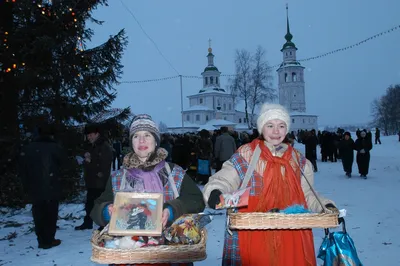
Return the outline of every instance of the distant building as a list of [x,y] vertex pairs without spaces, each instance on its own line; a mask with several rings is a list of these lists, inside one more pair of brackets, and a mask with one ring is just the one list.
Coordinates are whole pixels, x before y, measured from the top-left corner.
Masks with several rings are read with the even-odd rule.
[[288,7],[286,7],[287,11],[287,32],[285,36],[286,41],[281,50],[283,57],[283,61],[277,70],[278,76],[279,98],[279,103],[287,108],[291,116],[291,130],[296,131],[300,129],[318,129],[318,116],[306,113],[305,87],[304,72],[304,67],[297,61],[296,56],[297,47],[295,45],[292,41],[293,36],[290,32],[288,13]]
[[220,82],[220,77],[221,73],[214,64],[214,55],[211,47],[208,47],[208,64],[202,73],[201,72],[203,85],[197,94],[188,96],[189,100],[189,108],[183,111],[182,115],[183,127],[181,122],[176,125],[168,127],[168,131],[182,133],[190,131],[199,131],[203,129],[212,130],[218,129],[222,126],[227,126],[227,127],[237,131],[249,130],[247,124],[245,113],[237,109],[234,103],[234,97],[222,88]]
[[[226,126],[234,130],[239,131],[249,130],[248,128],[244,110],[241,110],[240,105],[235,105],[233,96],[222,88],[220,82],[220,77],[221,73],[214,64],[214,57],[211,46],[208,49],[208,64],[201,74],[203,86],[197,94],[188,96],[189,100],[189,108],[182,112],[183,127],[181,122],[167,128],[170,132],[183,133],[190,131],[199,131],[202,129],[213,130],[218,129],[222,126]],[[291,130],[296,131],[300,129],[318,129],[318,116],[306,113],[305,87],[304,74],[304,67],[296,60],[296,53],[297,49],[295,45],[292,41],[293,36],[290,32],[287,6],[287,32],[285,36],[286,41],[281,50],[283,57],[283,61],[277,70],[278,76],[279,98],[279,103],[287,108],[291,116]]]

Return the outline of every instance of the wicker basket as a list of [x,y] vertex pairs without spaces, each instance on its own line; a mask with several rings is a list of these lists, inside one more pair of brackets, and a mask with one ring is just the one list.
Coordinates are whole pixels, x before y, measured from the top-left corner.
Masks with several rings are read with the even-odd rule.
[[122,264],[126,263],[133,264],[141,264],[145,263],[149,264],[164,263],[185,263],[204,260],[207,258],[206,253],[207,231],[203,228],[201,232],[202,237],[200,243],[193,245],[163,245],[151,247],[147,247],[128,250],[126,249],[113,249],[101,247],[98,245],[100,237],[100,232],[96,230],[93,233],[91,241],[92,247],[92,253],[91,260],[96,263],[101,264]]
[[293,214],[271,213],[252,212],[254,213],[229,213],[228,217],[229,221],[229,228],[233,230],[256,230],[279,229],[296,229],[319,228],[332,228],[338,226],[338,213],[315,213]]

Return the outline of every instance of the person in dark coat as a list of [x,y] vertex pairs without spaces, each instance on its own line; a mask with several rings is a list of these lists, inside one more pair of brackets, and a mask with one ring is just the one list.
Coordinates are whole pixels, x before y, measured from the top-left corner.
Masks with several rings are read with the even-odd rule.
[[100,126],[95,124],[91,124],[85,127],[85,133],[90,144],[87,151],[84,156],[85,157],[84,164],[84,175],[86,190],[87,192],[85,206],[86,215],[83,223],[79,226],[75,227],[75,230],[93,229],[93,219],[89,216],[94,204],[95,199],[99,197],[105,188],[111,172],[111,166],[113,158],[113,151],[107,139],[102,135]]
[[[200,139],[196,142],[195,146],[195,150],[197,155],[198,162],[198,166],[196,179],[202,184],[204,185],[208,182],[209,178],[211,175],[211,166],[213,151],[213,146],[212,142],[210,138],[210,134],[206,129],[205,131],[204,129],[200,131]],[[200,167],[201,165],[205,167]]]
[[221,135],[217,137],[216,142],[214,148],[214,153],[216,161],[216,171],[220,170],[224,162],[226,161],[233,155],[237,148],[236,143],[233,137],[229,134],[228,129],[229,128],[224,126],[222,127],[221,128]]
[[172,149],[173,147],[170,141],[170,139],[169,135],[165,134],[162,134],[161,137],[161,141],[160,146],[165,149],[168,153],[168,155],[166,159],[167,162],[172,162]]
[[321,153],[321,160],[322,162],[326,162],[328,161],[328,157],[331,157],[331,147],[330,143],[331,139],[331,135],[329,132],[325,131],[324,130],[320,139]]
[[303,143],[305,146],[305,157],[312,163],[314,172],[317,172],[318,170],[316,160],[316,149],[318,144],[318,140],[314,130],[311,131],[306,133],[304,139],[303,138]]
[[345,172],[347,177],[351,177],[353,161],[354,161],[354,153],[355,145],[350,133],[351,132],[345,132],[344,134],[344,138],[340,141],[339,146],[339,151],[341,155],[342,161],[343,169]]
[[358,138],[355,142],[355,149],[357,152],[357,156],[356,158],[359,171],[361,177],[367,178],[369,168],[370,156],[370,151],[372,148],[372,143],[371,139],[367,136],[367,133],[364,129],[360,134],[360,138]]
[[38,248],[47,249],[57,246],[61,244],[61,240],[55,238],[58,215],[58,210],[61,191],[61,185],[59,180],[62,168],[67,158],[63,148],[54,141],[52,129],[46,125],[38,128],[38,136],[29,144],[23,148],[20,155],[19,174],[22,181],[24,191],[32,204],[32,212],[38,244]]
[[375,135],[375,145],[379,144],[377,143],[381,144],[380,136],[380,132],[379,128],[376,128]]

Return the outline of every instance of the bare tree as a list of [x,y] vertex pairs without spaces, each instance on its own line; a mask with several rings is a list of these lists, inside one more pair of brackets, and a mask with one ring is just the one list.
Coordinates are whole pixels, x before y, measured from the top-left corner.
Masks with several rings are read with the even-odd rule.
[[373,118],[373,124],[374,126],[383,128],[386,135],[388,134],[388,118],[386,112],[384,102],[384,97],[379,98],[381,99],[374,99],[374,100],[371,105],[372,114]]
[[388,87],[385,95],[378,99],[376,99],[372,102],[371,107],[372,114],[373,120],[373,124],[377,127],[382,127],[386,135],[396,133],[400,130],[400,105],[398,104],[400,101],[400,84]]
[[252,72],[252,83],[250,93],[250,100],[249,104],[251,108],[251,123],[253,123],[254,112],[256,107],[261,104],[267,101],[272,101],[276,99],[277,95],[275,90],[272,86],[273,77],[271,73],[271,69],[265,59],[265,50],[260,46],[258,46],[255,53],[252,58],[253,67]]
[[164,122],[160,121],[159,126],[159,131],[163,133],[167,132],[168,131],[168,127]]
[[236,50],[235,61],[235,67],[236,75],[231,81],[231,87],[230,85],[231,94],[237,99],[243,99],[245,104],[245,113],[246,119],[249,129],[251,128],[251,124],[249,120],[248,108],[248,104],[251,96],[250,87],[252,83],[252,65],[251,67],[252,60],[251,53],[244,49]]
[[253,119],[255,110],[257,106],[268,100],[273,101],[277,96],[275,91],[272,87],[272,78],[271,69],[265,59],[265,51],[260,45],[256,50],[255,54],[253,55],[248,51],[244,49],[236,50],[235,63],[236,74],[234,78],[230,80],[230,90],[235,102],[239,99],[244,101],[245,114],[247,123],[250,130],[254,126]]

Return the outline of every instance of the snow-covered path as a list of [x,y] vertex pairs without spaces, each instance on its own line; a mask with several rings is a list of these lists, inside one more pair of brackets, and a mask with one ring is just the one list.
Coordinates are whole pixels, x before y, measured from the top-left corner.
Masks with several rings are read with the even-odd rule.
[[[400,187],[400,143],[395,135],[387,137],[382,137],[382,145],[375,145],[371,153],[370,171],[367,181],[358,177],[356,164],[353,165],[353,176],[350,180],[345,177],[342,169],[341,162],[333,163],[329,162],[325,163],[318,162],[319,171],[315,177],[315,187],[323,195],[334,200],[339,208],[347,208],[347,215],[346,219],[348,232],[354,240],[361,259],[364,265],[400,265],[400,258],[397,253],[400,248],[400,208],[398,203]],[[0,229],[0,238],[4,238],[13,232],[17,233],[16,239],[0,241],[0,265],[56,265],[60,266],[75,265],[97,265],[90,262],[91,249],[90,242],[91,231],[74,231],[74,226],[79,225],[84,214],[83,204],[72,204],[60,206],[60,216],[68,219],[60,219],[56,237],[63,241],[61,245],[53,249],[43,250],[38,249],[35,235],[32,231],[33,224],[29,208],[24,211],[13,212],[1,208]],[[224,215],[218,215],[213,217],[212,223],[208,225],[208,239],[207,246],[208,258],[204,261],[195,263],[196,266],[203,266],[220,265],[222,250],[225,219]],[[317,252],[324,234],[323,230],[316,229],[314,233],[315,247]],[[303,145],[296,144],[296,148],[304,150]],[[17,228],[15,223],[22,225]]]

